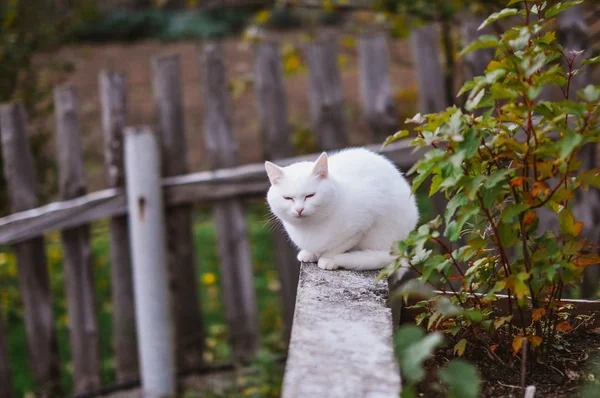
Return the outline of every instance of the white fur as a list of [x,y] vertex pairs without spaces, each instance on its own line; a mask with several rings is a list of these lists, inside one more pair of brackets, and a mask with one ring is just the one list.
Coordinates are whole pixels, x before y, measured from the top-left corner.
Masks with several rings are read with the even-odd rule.
[[390,252],[393,242],[406,238],[418,222],[418,210],[409,184],[392,163],[383,156],[362,148],[344,150],[329,157],[324,152],[316,162],[300,162],[281,168],[267,161],[265,166],[272,184],[267,195],[267,201],[273,214],[280,220],[291,239],[300,250],[298,259],[303,262],[318,262],[319,267],[326,269],[343,268],[357,270],[371,270],[383,268],[394,260]]

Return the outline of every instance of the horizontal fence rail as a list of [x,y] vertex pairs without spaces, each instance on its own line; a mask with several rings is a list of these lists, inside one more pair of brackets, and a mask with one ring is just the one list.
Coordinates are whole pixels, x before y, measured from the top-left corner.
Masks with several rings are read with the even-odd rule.
[[[127,214],[127,206],[123,188],[111,188],[92,193],[69,200],[57,202],[26,211],[15,213],[0,219],[0,244],[12,244],[39,236],[51,231],[75,227],[97,220]],[[162,182],[166,197],[166,206],[172,206],[190,203],[219,200],[241,196],[251,196],[265,193],[270,188],[263,163],[256,163],[242,166],[192,173],[180,176],[163,178]],[[378,150],[402,169],[410,168],[423,154],[409,146],[409,140],[402,140],[383,148],[379,145],[366,146],[372,150]],[[314,161],[319,154],[307,155],[281,159],[277,163],[284,166],[300,161]]]

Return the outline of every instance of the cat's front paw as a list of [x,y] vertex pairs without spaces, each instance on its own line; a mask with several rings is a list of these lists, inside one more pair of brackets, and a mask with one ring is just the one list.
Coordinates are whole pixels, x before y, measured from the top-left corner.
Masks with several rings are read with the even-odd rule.
[[337,266],[332,258],[322,257],[318,259],[318,267],[325,270],[333,270],[338,268],[338,266]]
[[297,259],[301,262],[308,263],[312,263],[316,262],[318,258],[316,254],[313,253],[306,250],[301,250],[298,254]]

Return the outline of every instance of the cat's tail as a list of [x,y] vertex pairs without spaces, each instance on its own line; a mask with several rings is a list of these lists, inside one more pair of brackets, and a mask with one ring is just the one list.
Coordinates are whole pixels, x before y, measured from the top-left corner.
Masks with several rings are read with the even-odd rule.
[[396,257],[392,256],[389,251],[377,250],[363,250],[359,251],[353,251],[340,254],[333,256],[332,259],[336,266],[347,269],[363,271],[370,270],[377,270],[385,267],[395,261]]

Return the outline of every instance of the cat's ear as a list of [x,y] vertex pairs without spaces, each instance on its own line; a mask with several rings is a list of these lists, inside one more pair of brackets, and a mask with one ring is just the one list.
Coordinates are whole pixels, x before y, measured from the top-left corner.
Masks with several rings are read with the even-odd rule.
[[267,161],[265,163],[265,168],[272,185],[275,185],[284,175],[283,169],[271,162]]
[[327,178],[328,174],[328,157],[327,155],[324,151],[319,157],[315,163],[314,167],[313,168],[312,174],[319,177],[320,179],[324,179]]

